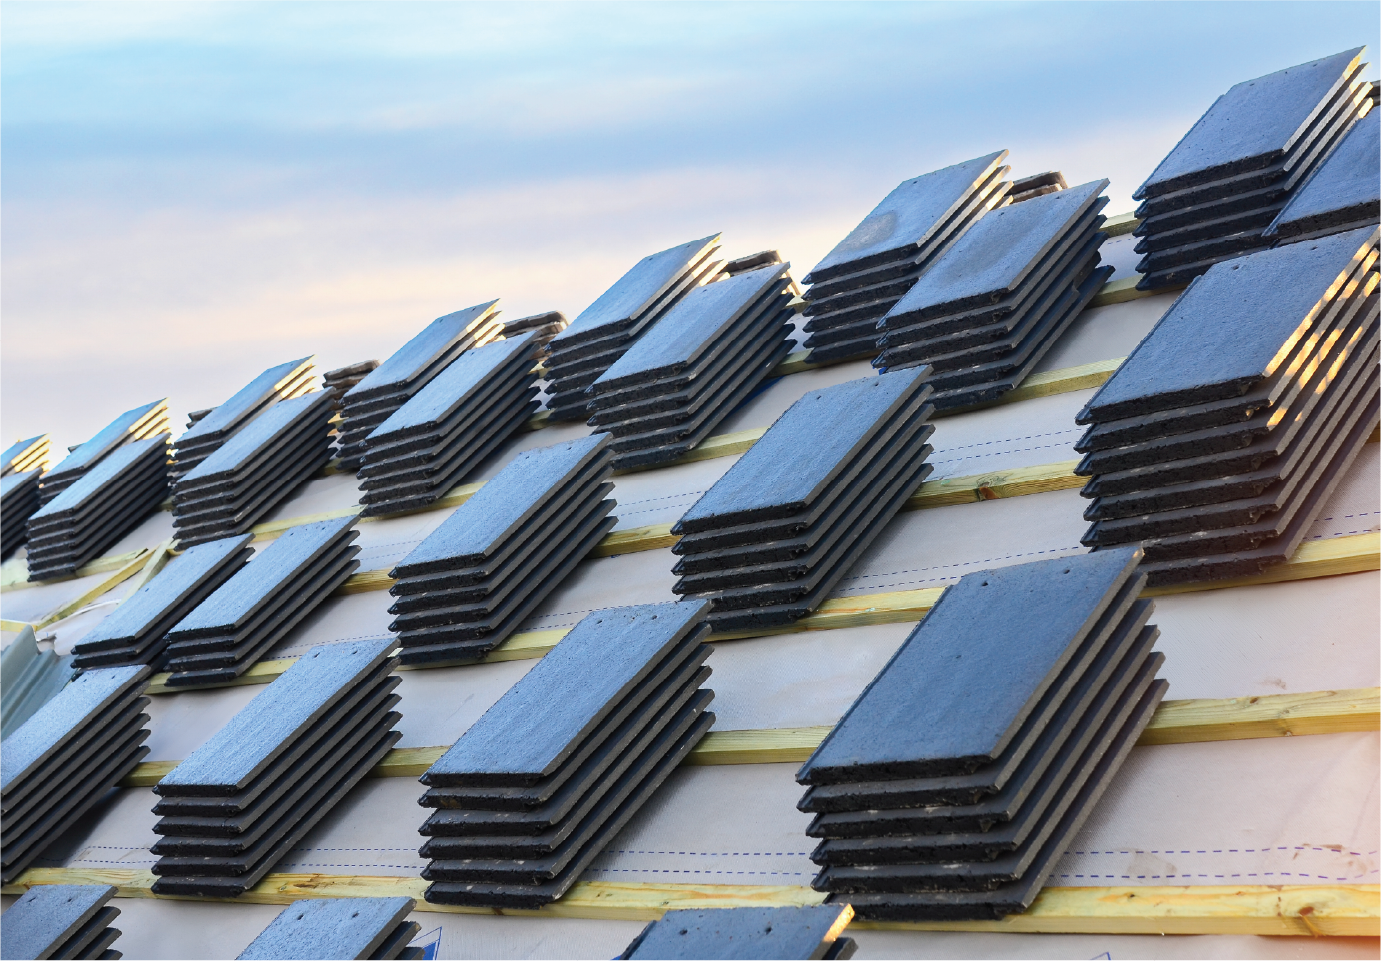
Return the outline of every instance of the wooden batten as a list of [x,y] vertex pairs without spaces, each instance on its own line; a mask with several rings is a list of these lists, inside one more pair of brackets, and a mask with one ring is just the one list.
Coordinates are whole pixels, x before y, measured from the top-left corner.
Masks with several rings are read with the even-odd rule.
[[[1381,931],[1381,885],[1207,885],[1203,886],[1045,887],[1027,912],[997,921],[939,922],[853,922],[851,929],[1031,933],[1317,935],[1376,937]],[[561,900],[537,910],[475,908],[430,904],[423,897],[429,881],[408,876],[353,876],[273,873],[233,902],[284,905],[306,898],[407,896],[416,899],[416,912],[608,920],[656,920],[669,910],[693,908],[784,907],[821,903],[823,895],[806,886],[685,884],[578,881]],[[33,886],[48,884],[108,884],[117,888],[116,897],[157,899],[151,890],[156,877],[147,869],[95,869],[31,868],[3,890],[4,894],[19,894]],[[214,901],[219,899],[168,898],[174,900]]]

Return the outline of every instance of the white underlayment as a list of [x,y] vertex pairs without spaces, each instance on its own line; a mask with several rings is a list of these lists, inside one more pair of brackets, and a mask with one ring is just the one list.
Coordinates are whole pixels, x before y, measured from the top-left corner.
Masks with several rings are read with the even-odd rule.
[[[1052,880],[1066,885],[1377,882],[1377,736],[1362,734],[1137,748]],[[1378,685],[1381,661],[1375,641],[1378,578],[1362,575],[1171,596],[1156,600],[1171,697],[1220,697]],[[591,879],[805,884],[814,873],[791,764],[682,768],[590,870]],[[973,570],[1080,551],[1083,499],[1073,490],[901,514],[835,591],[839,596],[940,585]],[[710,660],[719,730],[832,724],[907,635],[913,625],[896,624],[717,643]],[[365,781],[278,869],[347,874],[416,874],[421,786],[410,778]],[[1081,391],[936,420],[936,478],[1074,459],[1074,415],[1093,391]],[[859,932],[860,957],[1059,956],[1296,956],[1294,939],[951,936]],[[475,917],[417,913],[424,941],[440,939],[440,957],[610,957],[619,952],[640,923]],[[277,908],[120,900],[126,957],[231,957],[276,915]],[[401,672],[402,746],[450,744],[536,661]],[[669,599],[675,554],[662,550],[586,562],[545,603],[526,629],[568,627],[597,607]],[[51,853],[49,864],[96,867],[149,866],[153,794],[130,788]],[[263,688],[246,687],[154,697],[150,761],[184,758]],[[673,522],[735,459],[724,458],[616,478],[621,528]],[[1126,354],[1173,299],[1173,294],[1088,312],[1043,367],[1064,367]],[[331,599],[272,653],[289,657],[317,644],[379,636],[387,631],[389,595],[381,591]],[[1378,448],[1371,444],[1311,534],[1326,537],[1378,529]],[[864,362],[779,378],[721,429],[764,427],[802,392],[871,372]],[[361,569],[386,569],[450,514],[438,511],[360,525]],[[354,479],[339,475],[308,482],[274,517],[295,517],[348,506],[357,500]],[[108,575],[3,594],[3,617],[33,621]],[[127,593],[127,586],[53,628],[60,651],[68,649]],[[491,477],[514,452],[585,434],[585,425],[565,425],[520,435],[476,476]],[[120,550],[155,545],[170,534],[168,514],[159,514],[125,539]],[[1331,939],[1303,947],[1308,956],[1352,957],[1375,946]]]

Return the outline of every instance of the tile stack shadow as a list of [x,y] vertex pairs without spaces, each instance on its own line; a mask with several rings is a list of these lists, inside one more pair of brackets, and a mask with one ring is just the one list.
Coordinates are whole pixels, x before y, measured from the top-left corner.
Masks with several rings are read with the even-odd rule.
[[1363,229],[1256,253],[1215,265],[1187,290],[1076,418],[1091,427],[1075,445],[1084,455],[1074,473],[1090,477],[1082,492],[1091,500],[1084,517],[1093,522],[1082,542],[1096,549],[1140,541],[1153,586],[1250,575],[1289,558],[1302,541],[1377,423],[1379,387],[1377,368],[1381,318],[1378,306],[1377,228]]
[[71,449],[68,455],[43,477],[40,494],[42,503],[46,505],[88,473],[119,447],[170,433],[171,427],[166,398],[133,409],[120,415],[89,440]]
[[878,322],[921,276],[948,249],[988,211],[1005,204],[1011,184],[1002,179],[1011,169],[1002,165],[1008,153],[1004,150],[917,177],[900,184],[802,280],[810,287],[804,292],[808,356],[809,363],[824,363],[871,356],[877,354]]
[[371,516],[426,507],[447,493],[525,423],[538,406],[535,366],[535,334],[531,333],[468,350],[368,435],[364,442],[364,460],[359,472],[363,514]]
[[398,702],[393,638],[364,640],[313,647],[152,789],[160,797],[152,812],[161,817],[152,830],[161,837],[150,849],[159,859],[152,868],[155,894],[235,898],[259,882],[385,755],[402,735],[393,729],[401,715],[391,710]]
[[163,666],[167,632],[244,566],[253,552],[249,546],[252,537],[248,534],[199,544],[171,559],[149,582],[124,601],[73,646],[74,665],[81,669],[128,664],[146,664],[157,670]]
[[1329,155],[1368,106],[1371,85],[1361,79],[1361,47],[1239,83],[1217,99],[1135,192],[1138,219],[1136,252],[1144,255],[1137,268],[1142,275],[1137,288],[1147,291],[1186,283],[1218,262],[1270,246],[1272,239],[1263,234],[1304,180]]
[[450,516],[389,573],[397,580],[388,592],[397,598],[389,612],[398,616],[388,627],[399,634],[403,664],[462,663],[481,659],[506,639],[575,568],[613,527],[610,470],[609,435],[601,434],[521,453]]
[[329,421],[334,415],[329,392],[313,391],[289,400],[278,401],[175,482],[173,490],[173,522],[179,546],[188,546],[248,531],[329,462],[331,451]]
[[715,715],[706,710],[714,694],[700,686],[709,676],[704,603],[663,603],[595,611],[584,618],[461,737],[420,779],[429,787],[419,803],[435,809],[419,830],[427,839],[419,853],[431,859],[422,876],[432,882],[424,895],[429,902],[495,908],[536,908],[560,898],[690,752],[713,723]]
[[715,278],[723,264],[712,259],[720,247],[718,234],[645,256],[546,345],[546,405],[554,421],[586,419],[587,388],[625,352],[647,328],[665,314],[690,290]]
[[342,470],[357,471],[364,460],[365,438],[466,351],[487,344],[502,335],[495,299],[436,319],[347,392],[343,398],[337,439]]
[[1114,269],[1100,266],[1099,248],[1108,235],[1100,231],[1107,180],[1099,180],[1013,204],[988,213],[948,250],[878,322],[880,354],[872,363],[881,369],[928,365],[932,370],[933,402],[938,410],[950,410],[995,401],[1021,383],[1103,286]]
[[114,886],[101,884],[58,884],[32,886],[5,911],[0,929],[0,955],[7,959],[98,959],[114,961],[124,956],[111,947],[123,932],[109,925],[121,914],[119,908],[108,904],[118,891]]
[[188,429],[176,440],[173,462],[168,469],[173,483],[195,469],[234,436],[279,402],[297,398],[315,389],[314,355],[274,366],[262,372],[221,405],[189,415]]
[[803,395],[671,528],[678,536],[675,593],[707,598],[713,605],[709,620],[716,632],[747,632],[781,626],[809,613],[819,605],[932,470],[926,460],[933,448],[926,442],[933,430],[927,368],[918,368],[850,381]]
[[167,493],[168,434],[161,435],[121,445],[29,517],[27,524],[27,560],[30,580],[35,581],[74,574],[83,564],[97,557],[141,523],[163,501]]
[[314,610],[359,567],[352,516],[292,527],[264,548],[167,632],[166,668],[173,673],[166,683],[170,686],[228,683],[245,672]]
[[420,930],[420,924],[406,920],[416,903],[411,897],[301,899],[283,910],[238,957],[236,961],[274,961],[286,958],[382,959],[421,959],[425,957],[424,949],[407,947]]
[[862,919],[907,921],[997,919],[1029,906],[1126,758],[1168,687],[1155,677],[1164,656],[1151,651],[1159,632],[1147,622],[1154,604],[1137,598],[1147,579],[1136,571],[1140,552],[1127,548],[967,574],[948,590],[799,771],[796,779],[809,787],[797,807],[815,815],[806,834],[822,839],[810,857],[822,868],[811,886],[828,894],[827,903],[849,903]]
[[788,338],[794,313],[788,264],[779,263],[747,271],[692,289],[588,388],[591,427],[612,433],[615,470],[654,466],[673,461],[698,445],[756,389],[796,344]]
[[0,854],[3,882],[9,885],[72,825],[98,805],[149,751],[142,743],[148,736],[145,689],[150,671],[138,665],[85,671],[68,684],[3,741],[0,751]]

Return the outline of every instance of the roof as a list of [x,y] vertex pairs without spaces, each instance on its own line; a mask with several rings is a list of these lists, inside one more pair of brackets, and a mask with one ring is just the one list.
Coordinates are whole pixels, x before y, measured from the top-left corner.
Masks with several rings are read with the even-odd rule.
[[[614,476],[617,527],[502,645],[481,663],[401,672],[400,746],[275,868],[279,876],[235,905],[128,897],[149,887],[151,784],[173,763],[190,757],[311,648],[388,636],[390,571],[522,451],[587,437],[587,424],[531,421],[428,510],[357,520],[360,571],[232,687],[181,693],[153,680],[148,762],[101,811],[40,863],[58,875],[118,879],[126,956],[235,956],[297,897],[369,894],[418,897],[414,918],[441,953],[617,955],[665,905],[797,904],[816,901],[797,768],[891,657],[947,586],[967,572],[1083,554],[1075,416],[1174,303],[1181,292],[1134,290],[1135,239],[1123,232],[1103,245],[1103,257],[1118,273],[1021,385],[997,405],[935,418],[931,475],[816,611],[779,634],[715,638],[709,661],[717,720],[711,734],[604,851],[558,910],[524,918],[442,912],[421,900],[418,776],[538,663],[591,610],[671,601],[673,525],[792,403],[813,392],[877,375],[866,359],[812,367],[794,354],[692,454],[669,466]],[[1125,953],[1138,944],[1115,936],[1161,930],[1208,933],[1312,933],[1375,933],[1374,888],[1381,842],[1374,704],[1381,673],[1377,621],[1381,458],[1373,442],[1348,472],[1291,561],[1264,577],[1157,595],[1155,614],[1171,698],[1052,877],[1042,905],[1022,922],[1028,931],[1099,930],[1098,941],[1055,944]],[[173,534],[171,514],[157,510],[75,578],[4,591],[5,629],[38,623],[64,654],[156,570]],[[958,936],[854,927],[848,930],[864,950],[908,955],[1050,951],[998,926]],[[297,523],[355,516],[359,487],[352,474],[327,472],[300,487],[254,530],[259,552]],[[1185,896],[1190,905],[1172,922],[1142,913],[1141,902]],[[1235,951],[1228,941],[1202,941],[1203,953]],[[1133,889],[1109,907],[1108,889]]]

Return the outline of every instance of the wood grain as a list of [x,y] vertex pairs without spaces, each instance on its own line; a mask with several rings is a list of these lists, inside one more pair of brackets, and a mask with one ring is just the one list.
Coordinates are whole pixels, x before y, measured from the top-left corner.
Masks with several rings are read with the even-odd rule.
[[[1046,887],[1027,912],[997,921],[965,922],[854,922],[852,927],[866,929],[1048,933],[1157,934],[1192,934],[1376,936],[1381,932],[1381,885],[1209,885],[1203,886],[1087,887]],[[730,885],[579,881],[562,900],[537,910],[482,909],[430,904],[423,899],[428,882],[416,877],[271,874],[232,903],[287,904],[305,898],[405,896],[417,899],[416,911],[436,913],[580,918],[602,920],[655,920],[672,909],[796,906],[819,903],[824,896],[803,885]],[[31,868],[3,890],[4,894],[20,894],[32,886],[46,884],[110,884],[117,888],[116,897],[152,899],[155,876],[146,869]]]

